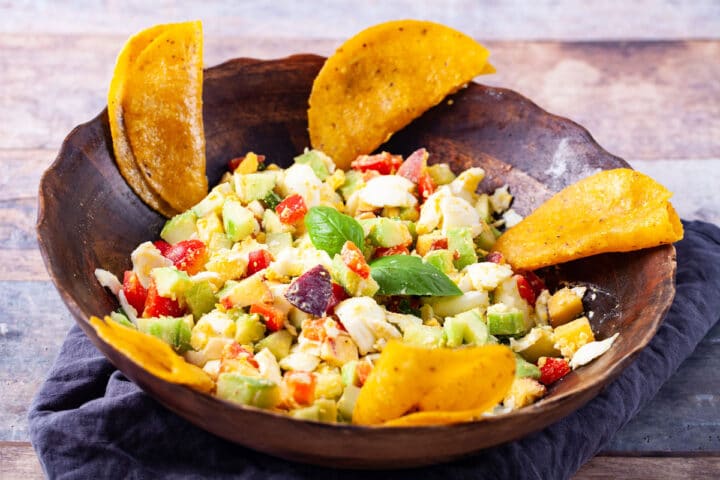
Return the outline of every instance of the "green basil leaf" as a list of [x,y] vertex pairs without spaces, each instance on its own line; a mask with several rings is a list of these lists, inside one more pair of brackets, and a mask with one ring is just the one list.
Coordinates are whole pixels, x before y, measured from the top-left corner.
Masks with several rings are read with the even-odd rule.
[[447,296],[462,295],[461,291],[453,281],[437,268],[424,262],[418,256],[404,255],[392,255],[375,260],[370,264],[372,277],[378,283],[379,287],[378,295],[409,295],[432,296]]
[[362,227],[356,220],[349,216],[345,215],[330,207],[322,206],[312,207],[305,216],[304,222],[312,242],[315,247],[325,251],[329,254],[331,258],[336,254],[340,253],[345,242],[349,240],[353,242],[358,248],[362,248],[364,243],[364,232]]

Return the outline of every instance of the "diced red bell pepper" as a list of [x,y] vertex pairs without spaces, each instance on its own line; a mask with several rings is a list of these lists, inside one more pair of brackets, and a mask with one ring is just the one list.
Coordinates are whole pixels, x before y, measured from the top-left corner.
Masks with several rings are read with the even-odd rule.
[[262,316],[266,324],[267,329],[273,332],[278,331],[284,326],[285,316],[282,311],[269,304],[261,303],[255,303],[250,308],[250,313],[256,313]]
[[491,262],[502,265],[506,263],[502,253],[498,252],[490,252],[486,257],[486,261]]
[[341,257],[344,263],[348,268],[362,277],[362,278],[367,279],[370,275],[370,268],[366,261],[362,252],[352,241],[346,241],[341,250]]
[[356,373],[358,382],[360,387],[362,387],[366,381],[369,375],[372,370],[372,366],[369,362],[365,361],[361,361],[356,364]]
[[225,346],[221,355],[221,361],[226,360],[244,359],[251,365],[256,368],[259,368],[259,365],[254,356],[252,352],[247,349],[236,342],[232,342]]
[[300,220],[303,219],[308,210],[303,197],[298,194],[293,194],[286,198],[276,206],[275,210],[278,215],[281,222],[290,225],[294,224]]
[[533,290],[536,296],[539,296],[542,291],[546,289],[546,286],[543,280],[539,277],[532,271],[525,271],[521,273],[525,278],[528,282]]
[[334,309],[337,304],[349,297],[347,293],[344,288],[340,285],[333,282],[332,285],[332,293],[327,308],[326,313],[331,314],[334,312]]
[[448,239],[444,237],[436,240],[433,240],[430,246],[430,251],[444,249],[448,249]]
[[527,302],[534,307],[536,300],[536,295],[531,285],[526,278],[522,275],[515,275],[516,282],[519,295]]
[[148,294],[147,289],[141,284],[137,275],[132,271],[125,271],[124,273],[122,289],[126,299],[139,315],[143,312]]
[[154,242],[153,243],[153,244],[160,252],[163,256],[166,256],[166,254],[172,247],[169,243],[163,240],[158,240]]
[[170,247],[164,255],[166,258],[170,259],[177,268],[186,272],[191,276],[203,270],[209,256],[207,247],[202,241],[195,239],[191,239],[178,242]]
[[394,255],[401,255],[399,254],[408,255],[410,253],[407,247],[403,245],[398,245],[391,247],[378,247],[375,252],[374,256],[377,258]]
[[427,164],[428,153],[426,149],[420,148],[411,154],[402,164],[398,169],[397,174],[409,180],[414,183],[418,183],[421,176],[425,171]]
[[418,191],[421,201],[425,201],[431,195],[435,192],[436,186],[431,176],[426,171],[420,175],[418,182]]
[[248,257],[247,276],[253,275],[254,273],[258,272],[267,268],[274,259],[271,253],[264,249],[259,249],[249,253]]
[[402,157],[398,155],[393,155],[387,152],[383,152],[373,155],[360,155],[351,163],[351,167],[356,170],[363,172],[373,170],[381,174],[386,175],[392,174],[399,168],[402,163]]
[[538,362],[538,367],[539,365],[541,375],[539,381],[545,385],[550,385],[557,381],[561,378],[568,374],[571,370],[567,361],[563,358],[541,357]]
[[177,317],[183,316],[185,312],[183,308],[182,309],[177,301],[169,298],[161,297],[158,293],[155,283],[151,280],[147,290],[147,296],[142,314],[145,318],[162,316]]
[[316,377],[312,372],[294,371],[286,372],[284,379],[294,401],[301,405],[308,405],[313,403],[315,395],[316,381]]

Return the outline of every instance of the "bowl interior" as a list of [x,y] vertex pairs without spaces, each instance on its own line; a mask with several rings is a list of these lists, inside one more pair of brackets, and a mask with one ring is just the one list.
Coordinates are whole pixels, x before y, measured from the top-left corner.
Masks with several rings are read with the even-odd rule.
[[[652,338],[674,295],[675,248],[667,246],[625,254],[607,254],[570,263],[544,271],[552,283],[571,282],[592,285],[600,295],[585,307],[595,312],[591,322],[600,339],[621,332],[611,351],[593,363],[572,373],[550,389],[549,396],[536,404],[507,415],[462,425],[384,429],[329,425],[294,420],[284,416],[238,406],[155,378],[98,338],[86,319],[91,315],[103,315],[118,307],[115,299],[98,284],[92,271],[99,267],[119,274],[130,267],[130,253],[140,242],[156,238],[165,219],[148,208],[132,193],[115,166],[106,112],[70,132],[55,162],[43,176],[39,196],[38,237],[45,264],[66,305],[93,342],[120,370],[168,408],[210,432],[252,448],[289,459],[339,467],[376,468],[417,466],[448,460],[537,431],[580,407],[616,376]],[[624,167],[628,164],[599,147],[586,130],[571,121],[549,114],[513,91],[471,84],[396,134],[383,149],[406,155],[423,145],[431,152],[431,162],[448,162],[457,172],[470,166],[482,166],[488,173],[480,188],[488,191],[507,183],[516,198],[514,208],[525,215],[561,188],[601,169]],[[312,82],[325,59],[312,55],[300,55],[278,60],[235,59],[206,71],[203,97],[209,184],[217,183],[230,158],[252,151],[266,155],[269,161],[285,166],[308,145],[306,107]]]

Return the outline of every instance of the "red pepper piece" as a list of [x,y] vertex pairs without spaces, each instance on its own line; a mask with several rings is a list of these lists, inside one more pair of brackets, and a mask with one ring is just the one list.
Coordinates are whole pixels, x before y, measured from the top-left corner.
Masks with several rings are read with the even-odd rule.
[[196,239],[192,239],[179,242],[171,246],[164,255],[166,258],[170,259],[177,268],[186,272],[191,276],[203,270],[204,266],[208,259],[209,254],[206,245],[201,241]]
[[256,313],[262,316],[266,324],[267,329],[273,332],[278,331],[283,327],[285,318],[284,314],[278,309],[271,305],[260,303],[256,303],[251,306],[250,313]]
[[346,241],[341,251],[341,257],[345,265],[351,270],[359,275],[366,280],[370,275],[370,268],[366,261],[362,252],[355,244],[350,241]]
[[142,313],[144,309],[148,293],[146,288],[141,284],[137,275],[132,271],[125,271],[124,273],[122,289],[126,299],[133,307],[139,315]]
[[286,198],[276,206],[275,210],[278,215],[281,222],[285,224],[291,225],[303,219],[308,210],[303,197],[298,194],[293,194]]
[[274,259],[271,253],[264,249],[260,249],[249,253],[248,257],[247,276],[253,275],[254,273],[258,272],[267,268]]
[[145,318],[162,316],[177,317],[183,316],[185,312],[180,306],[176,300],[171,299],[160,296],[152,279],[147,290],[147,297],[142,315]]
[[567,361],[563,358],[541,357],[539,360],[538,364],[541,374],[539,381],[545,385],[550,385],[557,381],[561,378],[568,374],[571,370]]
[[383,175],[393,174],[402,165],[402,157],[397,155],[392,155],[387,152],[383,152],[373,155],[361,155],[354,160],[351,164],[352,168],[359,171],[364,172],[371,170],[375,171]]

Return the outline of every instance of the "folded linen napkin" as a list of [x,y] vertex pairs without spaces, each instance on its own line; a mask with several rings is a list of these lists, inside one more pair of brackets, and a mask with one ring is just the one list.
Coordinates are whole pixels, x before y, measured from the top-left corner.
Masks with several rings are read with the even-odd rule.
[[72,327],[48,378],[34,399],[29,414],[31,441],[49,478],[241,478],[306,479],[398,478],[553,479],[569,478],[607,443],[657,392],[720,317],[720,228],[701,222],[685,222],[685,239],[677,244],[677,294],[669,312],[652,341],[620,376],[584,407],[542,431],[517,441],[489,449],[455,462],[417,469],[374,473],[327,469],[285,461],[232,444],[200,429],[165,409],[117,371],[93,345],[77,326]]

